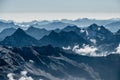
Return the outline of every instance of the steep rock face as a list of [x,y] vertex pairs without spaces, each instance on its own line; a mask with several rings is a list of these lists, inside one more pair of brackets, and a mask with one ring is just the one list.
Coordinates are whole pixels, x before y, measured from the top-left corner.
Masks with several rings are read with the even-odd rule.
[[38,45],[38,41],[32,37],[26,34],[22,29],[18,28],[12,35],[7,37],[2,41],[1,42],[0,44],[3,45],[13,46],[16,47],[27,46],[31,46]]
[[14,51],[9,50],[11,49],[7,47],[0,47],[0,80],[7,80],[7,78],[6,78],[8,73],[10,72],[22,70],[23,69],[21,69],[25,62],[23,58],[23,56],[22,58],[19,54],[12,52]]
[[107,44],[111,43],[114,39],[110,39],[113,38],[114,38],[114,37],[113,33],[106,29],[105,27],[96,25],[97,24],[93,24],[89,26],[86,31],[86,35],[87,39],[95,39],[97,44],[99,45],[102,44]]
[[73,31],[67,32],[62,31],[59,33],[57,33],[53,31],[47,36],[45,36],[41,39],[40,40],[41,44],[43,45],[47,45],[51,44],[53,46],[63,47],[64,46],[74,46],[76,44],[81,44],[79,45],[85,44],[89,43],[88,42],[80,36],[74,32]]
[[82,37],[87,41],[95,40],[93,41],[95,41],[97,45],[106,44],[112,43],[113,42],[115,37],[112,32],[111,32],[103,26],[98,26],[97,24],[93,24],[91,25],[86,28],[79,28],[76,26],[68,26],[61,30],[62,31],[68,32],[72,31],[76,33]]

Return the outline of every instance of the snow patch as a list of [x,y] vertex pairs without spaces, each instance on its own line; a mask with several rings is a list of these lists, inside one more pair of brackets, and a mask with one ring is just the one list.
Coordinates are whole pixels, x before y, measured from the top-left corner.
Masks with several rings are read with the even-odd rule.
[[91,42],[95,44],[96,44],[96,39],[90,39]]
[[16,74],[10,73],[8,75],[7,73],[8,80],[16,80],[12,77]]
[[21,71],[21,73],[22,77],[18,80],[33,80],[33,78],[29,76],[27,76],[27,71]]
[[21,71],[21,75],[26,76],[27,72],[28,71]]
[[80,32],[83,33],[86,31],[82,29],[81,28]]
[[86,29],[86,34],[88,37],[89,34],[87,30]]
[[62,49],[67,50],[71,50],[71,47],[70,46],[66,47],[63,46]]
[[29,60],[30,63],[34,63],[34,61],[33,60]]
[[101,30],[100,26],[99,28],[98,26],[98,30]]
[[22,77],[18,80],[33,80],[33,78],[31,77]]

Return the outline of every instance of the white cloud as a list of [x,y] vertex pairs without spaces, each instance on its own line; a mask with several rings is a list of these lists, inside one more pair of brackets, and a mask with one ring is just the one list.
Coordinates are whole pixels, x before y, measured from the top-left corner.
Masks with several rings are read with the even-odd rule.
[[26,77],[22,77],[18,80],[33,80],[33,78],[32,77],[28,77],[24,76]]
[[119,45],[116,49],[116,53],[119,53],[120,55],[120,43]]
[[18,80],[33,80],[33,78],[29,76],[27,76],[27,71],[21,71],[21,73],[22,77]]
[[8,80],[16,80],[12,77],[16,74],[10,73],[8,75],[7,73]]
[[80,49],[79,45],[75,45],[72,50],[73,51],[78,54],[85,55],[96,56],[96,52],[98,49],[96,47],[87,45],[83,45],[82,49],[81,47]]
[[73,51],[78,54],[83,55],[92,56],[96,57],[95,56],[101,57],[99,56],[105,56],[109,55],[107,51],[106,52],[102,52],[98,53],[95,51],[99,51],[97,50],[99,49],[93,46],[85,45],[85,43],[81,49],[79,46],[80,45],[75,45],[72,50]]
[[[27,76],[27,71],[21,71],[21,75],[19,76],[22,76],[18,79],[16,80],[35,80],[30,76]],[[7,75],[8,79],[9,80],[15,80],[17,79],[14,79],[13,75],[14,76],[16,75],[14,73],[10,73]]]
[[26,76],[27,72],[28,71],[21,71],[21,75]]

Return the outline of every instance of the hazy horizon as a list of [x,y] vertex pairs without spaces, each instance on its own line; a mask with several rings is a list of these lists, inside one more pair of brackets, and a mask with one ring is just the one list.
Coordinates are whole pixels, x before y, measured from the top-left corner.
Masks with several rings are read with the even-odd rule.
[[70,19],[87,18],[106,19],[115,18],[120,18],[120,8],[119,10],[120,5],[120,1],[118,0],[0,0],[0,19],[11,20],[13,20],[19,22],[27,21],[28,22],[34,20],[51,20],[66,19]]
[[66,19],[73,20],[81,18],[97,19],[101,19],[99,20],[104,19],[109,19],[116,18],[120,18],[120,17],[119,13],[3,13],[1,14],[0,15],[0,19],[7,20],[12,20],[18,22],[29,22],[35,20],[57,20]]

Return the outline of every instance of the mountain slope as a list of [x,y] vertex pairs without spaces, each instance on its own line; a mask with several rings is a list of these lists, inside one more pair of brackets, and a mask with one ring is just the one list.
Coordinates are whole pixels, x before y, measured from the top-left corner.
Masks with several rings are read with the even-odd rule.
[[[2,53],[0,57],[0,69],[1,70],[0,73],[2,73],[2,76],[0,76],[0,79],[8,80],[6,75],[9,73],[13,73],[15,75],[13,75],[15,79],[19,80],[18,77],[19,79],[22,75],[20,74],[22,70],[23,71],[27,71],[29,76],[36,80],[42,79],[45,80],[80,80],[118,80],[120,79],[119,75],[120,71],[119,66],[120,68],[120,55],[118,54],[112,54],[108,56],[100,57],[95,57],[85,56],[79,55],[73,52],[69,52],[69,53],[59,48],[55,47],[53,47],[49,45],[50,46],[34,47],[30,47],[14,48],[0,47],[0,52]],[[5,61],[6,62],[5,64],[1,64]],[[8,67],[6,66],[11,66],[12,64],[12,67]],[[4,77],[4,78],[2,77],[3,75]],[[11,56],[8,56],[9,55]],[[20,67],[17,67],[18,66]],[[6,67],[8,68],[5,68]]]

